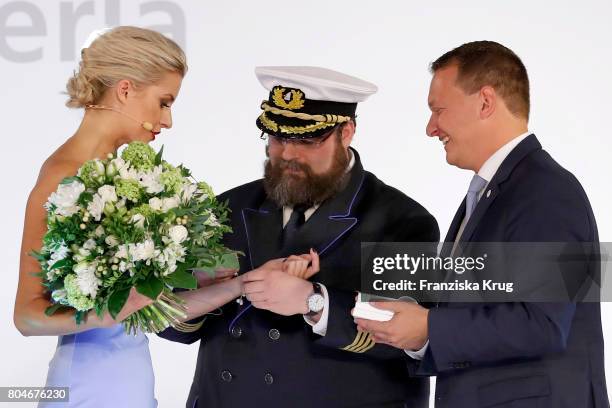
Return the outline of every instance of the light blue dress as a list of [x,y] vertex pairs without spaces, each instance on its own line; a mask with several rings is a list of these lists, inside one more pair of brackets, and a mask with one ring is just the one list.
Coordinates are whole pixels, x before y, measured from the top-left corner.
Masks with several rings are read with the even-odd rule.
[[49,365],[47,386],[69,386],[69,403],[40,403],[38,408],[75,408],[80,407],[119,408],[126,407],[153,408],[158,405],[154,397],[154,377],[147,337],[141,333],[135,336],[125,334],[121,323],[109,328],[94,329],[79,333],[59,337],[58,344],[55,354]]

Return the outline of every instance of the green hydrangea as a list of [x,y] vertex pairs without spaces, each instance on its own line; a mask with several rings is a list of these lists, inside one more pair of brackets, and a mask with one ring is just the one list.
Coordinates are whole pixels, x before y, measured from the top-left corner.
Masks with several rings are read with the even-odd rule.
[[216,196],[215,195],[214,192],[211,186],[204,182],[199,182],[197,185],[199,190],[201,190],[206,196],[211,198]]
[[141,189],[139,184],[136,180],[130,179],[118,179],[115,181],[116,193],[117,195],[133,202],[137,202],[141,196]]
[[124,149],[121,156],[123,160],[130,162],[131,166],[138,170],[148,171],[152,169],[155,165],[156,152],[148,144],[141,142],[132,142]]
[[105,175],[106,169],[104,164],[100,159],[88,160],[79,170],[78,176],[84,183],[88,188],[96,188],[101,185],[105,183]]
[[129,215],[130,217],[136,214],[140,214],[144,216],[145,218],[150,219],[155,213],[153,209],[151,208],[149,204],[143,204],[141,205],[133,208],[129,211]]
[[64,280],[64,288],[66,291],[66,298],[69,305],[80,311],[86,311],[92,309],[94,306],[94,301],[85,295],[81,292],[77,282],[77,278],[74,274],[69,274]]
[[163,171],[159,178],[160,182],[164,185],[166,191],[177,193],[181,188],[185,181],[179,168],[177,168],[165,162],[163,164]]

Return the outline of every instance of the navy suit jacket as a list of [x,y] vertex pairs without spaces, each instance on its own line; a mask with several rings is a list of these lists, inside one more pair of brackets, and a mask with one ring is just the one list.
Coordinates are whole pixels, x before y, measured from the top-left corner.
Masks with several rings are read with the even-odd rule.
[[[436,407],[468,408],[483,407],[507,408],[530,407],[578,408],[609,407],[604,372],[604,348],[599,303],[505,303],[471,304],[445,303],[429,311],[429,349],[414,373],[437,374]],[[534,135],[530,135],[515,147],[502,163],[476,207],[460,238],[462,242],[582,242],[598,244],[597,226],[587,197],[576,178],[552,159],[543,149]],[[455,216],[445,241],[454,241],[465,212],[465,199]],[[593,268],[587,263],[583,268]]]

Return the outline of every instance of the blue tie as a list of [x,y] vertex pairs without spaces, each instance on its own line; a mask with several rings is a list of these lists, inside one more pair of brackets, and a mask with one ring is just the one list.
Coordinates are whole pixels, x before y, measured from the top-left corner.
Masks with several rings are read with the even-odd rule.
[[478,202],[479,195],[483,188],[486,186],[487,182],[485,179],[481,177],[476,173],[471,180],[466,198],[466,221],[470,218]]

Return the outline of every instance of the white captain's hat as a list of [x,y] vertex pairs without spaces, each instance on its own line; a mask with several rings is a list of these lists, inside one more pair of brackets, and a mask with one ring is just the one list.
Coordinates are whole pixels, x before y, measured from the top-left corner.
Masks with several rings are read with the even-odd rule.
[[257,67],[254,71],[261,84],[270,92],[268,100],[264,100],[260,106],[263,111],[257,119],[256,124],[262,132],[285,138],[310,138],[317,137],[327,132],[337,125],[354,119],[357,103],[364,101],[378,90],[376,85],[352,76],[325,68],[306,66],[278,66],[276,67]]

